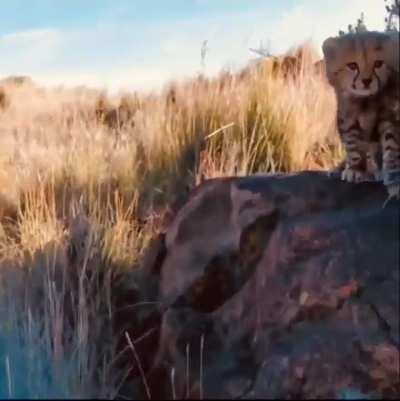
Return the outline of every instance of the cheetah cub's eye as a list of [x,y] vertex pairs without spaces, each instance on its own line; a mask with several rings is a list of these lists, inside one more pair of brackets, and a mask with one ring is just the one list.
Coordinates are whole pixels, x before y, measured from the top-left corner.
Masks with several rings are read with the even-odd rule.
[[376,60],[374,63],[374,68],[381,68],[383,66],[384,62],[381,60]]
[[352,63],[348,63],[347,65],[349,69],[355,71],[359,69],[358,64],[354,62],[350,62]]

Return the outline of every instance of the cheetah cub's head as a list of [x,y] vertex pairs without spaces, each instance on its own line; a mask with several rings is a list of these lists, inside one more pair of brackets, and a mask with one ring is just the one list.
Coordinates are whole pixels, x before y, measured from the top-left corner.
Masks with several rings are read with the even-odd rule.
[[336,90],[354,97],[368,97],[373,96],[380,92],[387,84],[391,77],[395,78],[399,73],[399,33],[365,32],[359,33],[352,33],[333,38],[329,38],[324,42],[322,47],[326,63],[327,76],[330,83]]

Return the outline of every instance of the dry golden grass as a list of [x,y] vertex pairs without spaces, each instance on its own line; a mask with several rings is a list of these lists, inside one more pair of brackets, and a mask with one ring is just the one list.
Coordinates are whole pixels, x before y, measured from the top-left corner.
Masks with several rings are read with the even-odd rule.
[[[3,83],[0,98],[0,276],[0,296],[5,300],[0,305],[0,366],[6,366],[6,382],[0,384],[0,394],[14,394],[20,363],[27,371],[26,394],[41,396],[112,396],[118,390],[117,377],[109,373],[116,348],[111,335],[105,339],[104,329],[113,317],[110,294],[114,272],[121,274],[135,267],[149,239],[159,227],[155,216],[204,178],[265,172],[285,172],[309,169],[330,169],[342,159],[342,151],[335,130],[335,98],[325,79],[314,67],[315,57],[311,48],[304,46],[297,74],[280,74],[268,61],[249,67],[240,74],[223,73],[215,79],[197,78],[186,82],[171,83],[161,95],[126,95],[109,99],[100,92],[83,88],[46,90],[35,87],[31,82]],[[65,295],[70,292],[76,296],[68,311],[73,326],[67,325]],[[64,279],[73,263],[77,270],[76,288],[67,287],[74,281]],[[47,369],[48,380],[42,388],[37,382],[40,369]],[[39,310],[31,304],[33,286],[40,292]],[[87,276],[98,277],[97,266],[101,266],[101,285],[93,287]],[[6,349],[16,351],[1,352],[2,338],[15,339]],[[62,377],[57,386],[53,380]],[[70,256],[71,246],[75,257]]]

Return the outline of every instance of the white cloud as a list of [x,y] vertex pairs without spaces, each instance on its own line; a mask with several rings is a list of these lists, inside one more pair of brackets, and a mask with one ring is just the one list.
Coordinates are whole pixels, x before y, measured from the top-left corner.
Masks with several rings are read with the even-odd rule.
[[50,29],[37,29],[39,30],[34,30],[18,32],[14,33],[6,34],[0,37],[0,44],[7,46],[26,47],[38,44],[44,42],[49,45],[55,45],[59,42],[61,38],[61,34],[58,30]]
[[178,79],[191,76],[201,69],[200,53],[202,42],[208,40],[208,52],[206,58],[207,73],[214,73],[226,66],[241,66],[254,56],[248,48],[258,46],[261,41],[270,43],[272,52],[280,53],[297,44],[312,39],[318,49],[326,37],[337,34],[340,29],[345,29],[349,23],[354,23],[363,10],[368,29],[382,29],[385,14],[384,3],[380,0],[300,0],[292,9],[271,13],[267,3],[256,11],[251,11],[250,5],[248,13],[235,15],[228,13],[215,17],[193,17],[187,20],[146,24],[143,20],[140,26],[124,21],[99,20],[94,26],[77,31],[47,29],[14,33],[0,37],[0,75],[19,74],[30,75],[41,83],[50,84],[104,86],[114,90],[124,87],[143,89],[156,89],[169,79]]
[[384,4],[381,0],[343,0],[327,1],[303,0],[300,5],[289,11],[283,14],[282,18],[279,22],[276,27],[277,34],[274,43],[279,43],[279,50],[283,50],[290,43],[295,44],[310,38],[319,50],[323,41],[327,37],[337,35],[340,29],[346,31],[348,24],[355,24],[361,13],[364,12],[365,20],[368,29],[373,30],[382,30],[384,26],[385,11]]
[[39,73],[35,75],[34,80],[39,84],[47,86],[56,86],[60,85],[73,86],[78,86],[83,85],[94,88],[102,88],[107,89],[111,92],[115,92],[122,89],[129,90],[143,90],[156,89],[161,87],[165,81],[165,71],[162,67],[142,68],[133,68],[121,69],[115,68],[105,72],[97,72],[94,70],[91,72],[77,72],[72,74],[67,71],[56,73]]
[[42,29],[40,30],[32,30],[13,33],[4,35],[0,37],[0,74],[19,74],[30,75],[44,66],[51,64],[57,56],[57,51],[62,46],[63,40],[63,36],[62,32],[54,29]]

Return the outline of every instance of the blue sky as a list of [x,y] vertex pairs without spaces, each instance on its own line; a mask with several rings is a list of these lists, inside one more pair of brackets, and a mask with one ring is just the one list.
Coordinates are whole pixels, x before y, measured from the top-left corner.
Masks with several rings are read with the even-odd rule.
[[98,20],[119,17],[126,21],[132,21],[143,23],[180,20],[186,18],[215,15],[216,16],[229,12],[234,13],[245,13],[252,10],[258,10],[279,11],[283,5],[288,6],[295,4],[295,0],[272,1],[264,0],[152,0],[145,1],[140,0],[13,0],[2,3],[0,19],[1,26],[0,31],[4,33],[27,29],[28,25],[32,29],[37,28],[39,29],[46,25],[52,24],[56,26],[66,28],[87,26]]
[[15,74],[29,75],[38,82],[49,85],[53,84],[102,86],[112,90],[125,89],[157,89],[170,79],[178,79],[194,75],[201,70],[200,54],[202,43],[207,39],[206,73],[212,74],[226,67],[240,67],[254,57],[248,48],[268,44],[272,52],[279,53],[306,40],[312,40],[318,49],[323,39],[356,20],[361,11],[365,12],[367,24],[370,29],[382,29],[384,16],[384,0],[145,0],[0,0],[0,76]]

